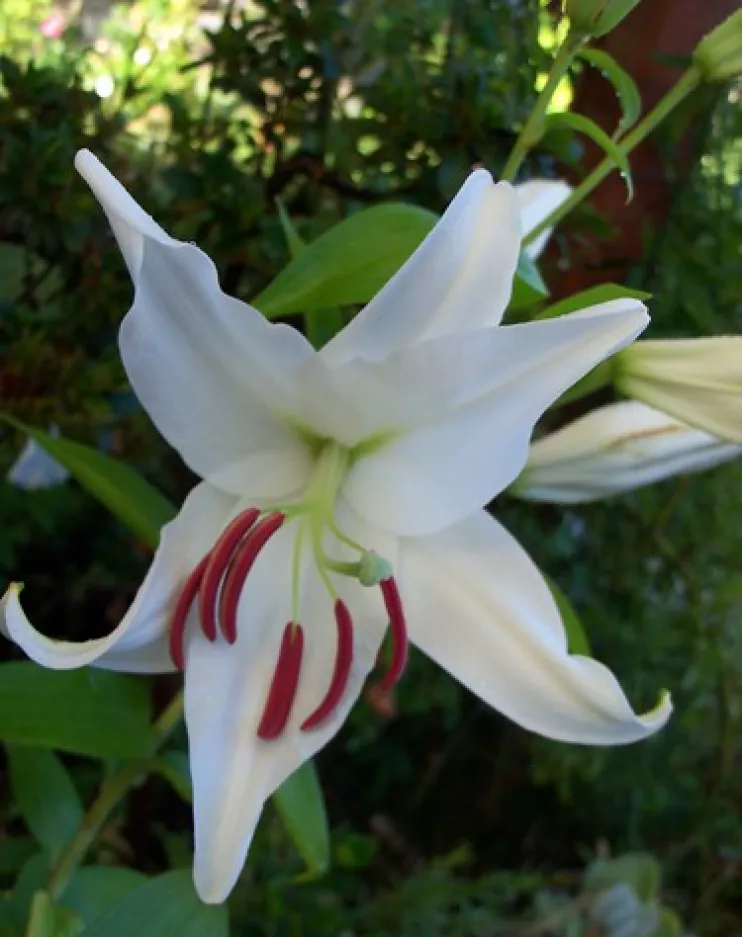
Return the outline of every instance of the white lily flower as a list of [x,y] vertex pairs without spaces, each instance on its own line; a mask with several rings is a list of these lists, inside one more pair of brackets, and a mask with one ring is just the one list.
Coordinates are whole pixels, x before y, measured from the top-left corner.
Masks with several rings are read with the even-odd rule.
[[[523,236],[525,237],[543,221],[569,197],[573,188],[563,180],[533,179],[515,186],[515,191],[519,201]],[[531,260],[537,259],[545,248],[553,229],[549,227],[523,248]]]
[[677,475],[699,472],[742,455],[742,446],[729,443],[687,425],[662,412],[635,401],[623,401],[599,408],[533,443],[525,470],[509,491],[516,496],[528,500],[559,503],[583,503],[606,498]]
[[183,668],[194,799],[196,888],[205,902],[223,901],[239,876],[264,800],[338,731],[374,665],[389,622],[392,640],[391,663],[380,684],[388,689],[404,667],[408,638],[491,705],[527,728],[555,739],[592,744],[627,743],[650,735],[667,721],[672,707],[666,695],[654,711],[637,717],[610,670],[592,659],[569,655],[559,612],[537,568],[513,538],[481,508],[516,477],[525,463],[534,422],[565,388],[646,327],[646,311],[638,301],[620,300],[559,319],[500,328],[521,246],[517,200],[508,184],[495,185],[486,171],[475,171],[421,247],[354,321],[319,353],[296,331],[221,293],[214,265],[198,248],[170,238],[90,153],[82,151],[75,162],[107,213],[135,284],[135,301],[120,330],[121,354],[134,389],[160,431],[204,481],[189,494],[177,518],[165,527],[152,566],[130,610],[112,635],[80,644],[51,641],[32,628],[12,586],[4,602],[5,629],[30,657],[49,668],[97,666],[143,673]]
[[742,443],[742,336],[722,336],[706,338],[642,341],[621,353],[614,361],[614,382],[617,389],[626,396],[634,397],[687,423],[729,442]]
[[[69,474],[65,468],[55,459],[33,438],[29,438],[18,457],[8,471],[7,480],[12,484],[19,488],[30,491],[53,487],[67,480]],[[59,436],[59,428],[54,425],[50,427],[49,434],[54,437]]]

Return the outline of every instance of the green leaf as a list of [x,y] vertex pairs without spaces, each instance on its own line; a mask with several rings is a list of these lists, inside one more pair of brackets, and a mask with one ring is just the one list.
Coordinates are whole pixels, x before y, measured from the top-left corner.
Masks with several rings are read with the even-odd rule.
[[546,119],[546,133],[565,127],[581,133],[587,136],[611,158],[621,173],[627,188],[627,202],[633,198],[633,181],[628,157],[621,147],[594,122],[584,116],[568,112],[560,112],[548,115]]
[[548,290],[535,263],[525,252],[521,252],[516,271],[511,298],[508,309],[513,310],[532,305],[544,299],[548,294]]
[[73,835],[83,819],[83,809],[77,792],[66,770],[57,756],[49,751],[16,744],[7,745],[11,791],[26,824],[38,842],[54,856]]
[[330,840],[328,823],[323,794],[314,763],[310,760],[288,778],[273,796],[273,802],[285,826],[307,867],[307,874],[301,878],[305,880],[315,879],[326,872],[330,863]]
[[131,892],[145,884],[149,880],[143,873],[129,868],[100,866],[87,866],[77,870],[62,895],[61,904],[75,912],[85,924],[89,924],[113,908],[127,897]]
[[83,931],[83,937],[228,937],[229,929],[226,905],[204,905],[198,898],[193,887],[191,871],[177,870],[154,878],[129,893],[117,904],[99,917]]
[[591,656],[589,641],[580,619],[573,607],[570,600],[553,579],[542,572],[543,577],[549,587],[558,609],[567,635],[568,650],[570,654],[578,654],[586,656]]
[[304,314],[306,337],[315,349],[321,348],[345,326],[345,320],[340,308],[314,310]]
[[28,926],[26,930],[26,937],[75,937],[82,932],[84,926],[82,921],[69,909],[55,906],[46,891],[40,890],[35,893],[31,902]]
[[590,306],[617,299],[627,298],[645,301],[650,298],[652,294],[611,283],[607,283],[589,288],[551,305],[537,314],[535,318],[539,320],[558,317]]
[[592,66],[600,71],[613,86],[621,107],[622,115],[614,134],[614,138],[620,136],[636,123],[641,113],[641,98],[639,90],[631,75],[622,68],[611,55],[600,49],[588,48],[581,51],[578,55]]
[[297,258],[306,247],[306,243],[296,229],[281,200],[277,198],[276,203],[279,219],[291,258]]
[[586,870],[584,877],[585,889],[598,890],[608,888],[623,881],[630,886],[642,902],[652,901],[658,899],[661,883],[661,872],[659,864],[653,856],[643,853],[628,853],[611,859],[597,860]]
[[89,668],[72,671],[51,671],[29,662],[0,663],[0,739],[6,742],[18,742],[100,757],[125,758],[146,755],[151,739],[148,688],[144,681],[116,673]]
[[60,438],[53,437],[39,429],[28,426],[6,414],[0,414],[0,419],[36,440],[43,448],[66,468],[74,478],[118,518],[123,524],[152,548],[157,546],[161,527],[175,516],[176,509],[169,501],[137,472],[125,464],[83,444]]
[[297,313],[303,313],[351,304],[367,303],[410,256],[437,221],[437,215],[424,209],[400,203],[387,203],[362,210],[350,216],[321,235],[292,260],[253,302],[270,319]]
[[188,803],[192,803],[192,786],[188,755],[184,752],[177,750],[171,750],[162,754],[155,762],[153,768],[155,772],[168,781],[181,798]]
[[11,838],[0,838],[0,874],[17,874],[21,867],[33,856],[39,852],[38,844],[29,836],[25,837],[16,836]]

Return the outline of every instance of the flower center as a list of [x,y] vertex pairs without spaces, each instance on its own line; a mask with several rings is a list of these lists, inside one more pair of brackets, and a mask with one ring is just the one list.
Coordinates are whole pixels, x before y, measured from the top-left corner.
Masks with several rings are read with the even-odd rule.
[[[333,576],[351,576],[364,586],[379,586],[389,620],[392,647],[388,667],[378,686],[384,692],[392,688],[402,675],[407,660],[408,640],[402,603],[389,562],[346,535],[335,520],[335,504],[352,457],[348,450],[334,443],[325,443],[318,452],[314,474],[299,499],[262,508],[252,507],[235,517],[187,578],[175,603],[170,630],[170,653],[176,668],[185,669],[184,638],[190,611],[195,603],[200,627],[208,641],[217,641],[219,632],[229,645],[237,640],[237,609],[247,578],[265,545],[285,524],[296,523],[292,567],[292,618],[285,626],[273,677],[256,734],[266,741],[277,738],[287,725],[298,688],[304,647],[304,633],[300,621],[300,579],[302,551],[310,548],[318,573],[333,602],[336,632],[336,650],[332,675],[324,697],[300,725],[303,732],[318,728],[333,714],[344,697],[353,664],[354,648],[354,625],[349,610],[336,591]],[[325,553],[324,542],[328,532],[358,556],[357,560],[338,560]]]

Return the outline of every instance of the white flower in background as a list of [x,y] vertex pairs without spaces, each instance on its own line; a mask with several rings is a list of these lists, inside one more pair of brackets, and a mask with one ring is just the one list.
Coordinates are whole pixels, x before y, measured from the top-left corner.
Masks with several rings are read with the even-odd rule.
[[659,340],[638,342],[614,359],[614,384],[621,393],[640,400],[675,417],[680,420],[730,442],[742,443],[742,338],[738,335],[684,340]]
[[91,665],[143,673],[185,669],[185,714],[194,792],[195,884],[204,901],[221,902],[235,884],[265,799],[338,731],[373,667],[389,623],[393,653],[380,687],[391,688],[403,670],[409,639],[483,699],[522,726],[555,739],[591,744],[627,743],[650,735],[667,721],[672,707],[665,693],[655,711],[637,717],[610,670],[590,658],[569,655],[561,617],[540,572],[508,532],[482,509],[522,471],[535,421],[566,387],[646,327],[646,309],[634,300],[611,302],[562,319],[500,328],[499,322],[508,302],[521,242],[517,200],[508,184],[495,185],[486,171],[474,172],[426,241],[367,307],[318,354],[294,328],[268,322],[253,308],[221,293],[213,263],[197,247],[170,239],[90,153],[82,151],[75,163],[105,209],[135,284],[135,301],[120,330],[121,354],[135,392],[161,432],[204,481],[189,494],[177,518],[165,527],[152,566],[128,614],[109,637],[80,644],[51,641],[31,627],[11,586],[4,602],[4,628],[32,659],[51,668]]
[[635,401],[623,401],[597,409],[533,443],[525,469],[511,489],[511,493],[523,499],[567,504],[593,501],[613,496],[676,475],[702,471],[742,455],[742,446],[729,443],[680,422],[666,414]]
[[[562,180],[532,179],[515,186],[515,191],[519,202],[523,237],[525,237],[543,221],[569,197],[573,188]],[[545,247],[552,232],[549,227],[523,248],[532,261],[539,257]]]
[[[8,471],[7,480],[17,487],[27,490],[35,490],[53,487],[67,480],[69,473],[59,462],[46,452],[40,444],[33,439],[29,438],[17,459]],[[52,425],[49,430],[49,434],[54,437],[59,437],[59,427]]]

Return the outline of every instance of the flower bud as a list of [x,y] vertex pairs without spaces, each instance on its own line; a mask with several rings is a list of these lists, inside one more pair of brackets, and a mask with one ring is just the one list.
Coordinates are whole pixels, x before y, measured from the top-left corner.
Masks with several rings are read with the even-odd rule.
[[742,73],[742,10],[738,10],[727,18],[700,42],[693,54],[694,63],[707,81],[723,81]]
[[602,37],[616,27],[641,0],[565,0],[565,11],[570,20],[575,31],[596,38]]
[[742,443],[742,337],[728,336],[688,340],[640,341],[621,351],[613,360],[615,386],[623,395],[636,398],[673,416],[677,419],[729,442]]
[[742,446],[729,443],[685,424],[666,414],[635,401],[622,401],[595,410],[557,431],[538,440],[532,444],[526,468],[511,490],[511,494],[526,500],[567,504],[600,500],[678,475],[698,472],[742,455]]

